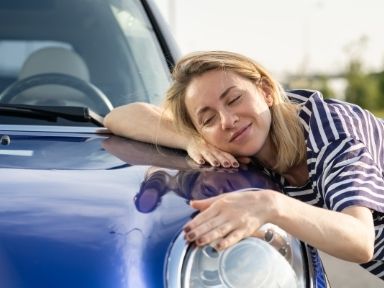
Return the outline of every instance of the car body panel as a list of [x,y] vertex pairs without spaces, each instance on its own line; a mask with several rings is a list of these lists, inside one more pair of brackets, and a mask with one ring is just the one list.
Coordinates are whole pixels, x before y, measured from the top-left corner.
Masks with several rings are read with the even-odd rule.
[[[162,279],[162,269],[157,268],[162,265],[169,243],[192,212],[184,200],[171,193],[164,196],[156,211],[150,214],[142,213],[135,208],[134,200],[148,167],[143,165],[122,167],[123,162],[105,151],[100,144],[106,137],[87,138],[64,137],[54,140],[49,136],[40,136],[39,141],[26,135],[21,142],[35,152],[42,151],[49,153],[40,157],[1,155],[0,184],[1,197],[0,206],[0,244],[0,265],[3,269],[0,286],[5,288],[7,283],[15,283],[21,287],[157,287],[159,279]],[[52,159],[49,150],[64,147],[68,144],[67,150],[59,154],[68,160],[67,165],[73,164],[71,171],[67,169],[56,159]],[[78,147],[96,140],[97,144],[85,147],[87,152],[80,155]],[[24,157],[31,158],[27,168],[4,168],[5,166],[14,167],[25,163]],[[89,155],[102,161],[104,167],[88,161]],[[51,146],[52,142],[63,144],[58,146]],[[78,164],[81,162],[87,163],[87,167]],[[14,150],[10,144],[8,150]],[[109,157],[111,161],[103,161]]]
[[[12,283],[11,287],[64,287],[161,287],[166,253],[172,240],[194,212],[187,204],[186,197],[171,190],[161,194],[154,208],[140,211],[143,203],[138,206],[137,198],[143,181],[151,167],[163,168],[169,175],[175,175],[181,171],[170,167],[181,169],[189,166],[183,153],[165,149],[159,152],[158,147],[105,134],[69,136],[65,134],[52,136],[48,134],[36,136],[27,133],[14,135],[9,134],[11,141],[8,146],[2,147],[0,175],[0,244],[0,266],[3,271],[0,283],[6,286]],[[234,187],[240,189],[251,183],[244,175],[236,175],[237,171],[214,171],[210,168],[195,167],[194,172],[204,176],[205,182],[217,187],[216,194],[227,192]],[[261,175],[259,179],[252,176],[252,184],[259,180],[259,186],[274,185]],[[206,197],[199,188],[188,195],[197,198]],[[13,152],[27,148],[34,153],[21,156]],[[231,186],[222,185],[226,176],[230,176]],[[136,161],[147,161],[146,165]],[[66,160],[60,162],[58,157]]]

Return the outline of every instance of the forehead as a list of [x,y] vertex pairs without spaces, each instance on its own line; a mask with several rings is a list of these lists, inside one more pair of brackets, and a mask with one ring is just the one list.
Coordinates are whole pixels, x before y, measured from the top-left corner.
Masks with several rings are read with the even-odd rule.
[[234,72],[221,70],[214,70],[205,73],[192,79],[186,90],[186,98],[188,98],[203,94],[211,95],[216,93],[220,93],[224,90],[233,85],[241,85],[241,83],[246,81],[246,80]]
[[230,71],[216,70],[204,73],[200,76],[196,77],[191,81],[186,90],[185,99],[185,104],[190,115],[193,115],[196,110],[204,106],[210,106],[219,101],[221,94],[230,87],[235,87],[241,89],[253,84],[250,80],[246,79],[235,73]]

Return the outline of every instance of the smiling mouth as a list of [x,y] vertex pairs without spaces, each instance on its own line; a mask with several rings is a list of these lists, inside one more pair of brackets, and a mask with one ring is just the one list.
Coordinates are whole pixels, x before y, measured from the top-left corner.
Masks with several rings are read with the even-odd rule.
[[233,142],[235,140],[245,132],[251,125],[252,124],[249,124],[233,134],[232,137],[231,137],[229,142]]

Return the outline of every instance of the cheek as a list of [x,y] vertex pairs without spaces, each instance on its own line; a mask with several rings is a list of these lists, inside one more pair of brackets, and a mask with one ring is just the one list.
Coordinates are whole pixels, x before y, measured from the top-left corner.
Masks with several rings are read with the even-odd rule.
[[221,141],[222,136],[220,132],[216,129],[211,128],[207,128],[200,131],[200,133],[202,137],[205,141],[218,147],[220,147],[216,144],[219,144],[223,142],[224,141]]
[[266,102],[265,103],[264,99],[258,99],[254,104],[247,109],[251,108],[257,115],[263,115],[267,113],[269,113],[269,109],[270,109]]
[[269,109],[265,112],[264,113],[264,120],[266,124],[268,132],[269,132],[271,125],[272,120],[271,115],[271,111],[270,113]]

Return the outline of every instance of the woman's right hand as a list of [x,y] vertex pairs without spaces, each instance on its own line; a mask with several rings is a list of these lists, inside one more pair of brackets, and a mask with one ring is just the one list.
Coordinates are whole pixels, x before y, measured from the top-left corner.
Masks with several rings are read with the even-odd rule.
[[[223,151],[208,143],[203,139],[194,137],[187,143],[186,150],[189,156],[197,163],[201,165],[207,163],[215,167],[221,166],[227,168],[231,167],[235,167],[235,168],[239,167],[239,161],[231,154]],[[243,164],[248,162],[246,158],[242,158],[241,161]]]

